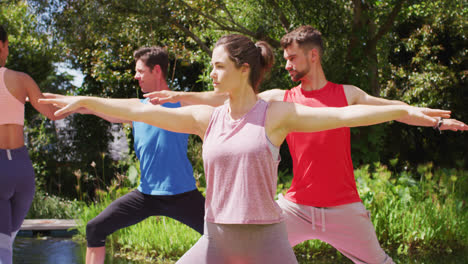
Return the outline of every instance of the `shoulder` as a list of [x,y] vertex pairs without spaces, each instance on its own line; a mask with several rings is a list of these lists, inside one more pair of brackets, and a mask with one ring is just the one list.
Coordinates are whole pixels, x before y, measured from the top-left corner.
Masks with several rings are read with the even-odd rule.
[[258,98],[268,102],[277,101],[283,101],[286,90],[278,89],[271,89],[258,94]]
[[295,103],[280,101],[271,101],[273,102],[268,102],[268,115],[274,116],[276,118],[280,119],[285,116],[288,116],[292,111],[293,113],[296,105]]
[[223,107],[224,107],[224,105],[222,106],[215,107],[207,105],[190,105],[192,106],[188,106],[177,108],[182,110],[186,108],[190,110],[189,111],[193,113],[193,115],[197,120],[204,121],[208,121],[215,110],[215,109],[219,109]]
[[32,81],[33,79],[27,74],[23,72],[15,71],[10,69],[6,69],[5,72],[5,76],[7,76],[9,78],[18,80],[23,81]]
[[9,74],[7,75],[9,79],[14,81],[17,84],[21,86],[22,86],[28,90],[32,88],[34,89],[37,85],[33,78],[29,75],[26,73],[17,71],[9,70],[4,74]]
[[27,74],[22,72],[16,71],[9,69],[7,69],[4,74],[4,81],[7,87],[13,91],[15,91],[21,93],[29,93],[30,90],[35,88],[38,86],[37,85],[33,79]]
[[356,103],[360,97],[367,95],[365,92],[358,87],[353,85],[343,84],[343,89],[347,100],[349,105],[357,104]]

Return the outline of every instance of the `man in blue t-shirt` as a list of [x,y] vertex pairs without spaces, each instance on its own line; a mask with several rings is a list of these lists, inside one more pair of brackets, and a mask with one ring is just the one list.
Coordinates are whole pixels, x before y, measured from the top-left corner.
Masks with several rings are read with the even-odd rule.
[[[86,264],[104,263],[105,255],[105,243],[106,237],[119,229],[133,225],[151,216],[167,216],[177,220],[189,226],[203,235],[204,217],[204,205],[205,199],[196,187],[192,167],[187,157],[188,134],[184,134],[167,131],[141,122],[133,122],[134,149],[140,162],[141,178],[140,184],[137,189],[123,196],[112,203],[96,217],[88,222],[86,229],[87,249]],[[167,51],[160,47],[144,47],[134,52],[136,63],[135,68],[136,72],[135,77],[144,93],[165,90],[169,90],[166,80],[168,65],[168,56]],[[90,110],[84,110],[80,113],[95,114],[111,122],[125,123],[130,121],[121,120],[95,113]],[[163,104],[164,107],[175,108],[181,106],[180,102]],[[144,104],[148,103],[148,99],[140,100]]]

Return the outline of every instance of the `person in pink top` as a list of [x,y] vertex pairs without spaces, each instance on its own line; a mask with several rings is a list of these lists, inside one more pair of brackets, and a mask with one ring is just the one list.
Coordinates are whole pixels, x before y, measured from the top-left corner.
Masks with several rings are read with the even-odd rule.
[[203,138],[203,157],[207,184],[205,209],[206,213],[204,234],[199,240],[177,263],[189,263],[264,263],[281,264],[298,263],[289,243],[282,211],[275,199],[279,147],[290,132],[312,132],[343,127],[371,125],[396,119],[409,117],[419,122],[437,122],[437,117],[449,117],[449,111],[413,107],[404,105],[386,106],[351,106],[339,108],[314,108],[288,102],[267,102],[257,97],[256,93],[264,75],[273,65],[273,54],[271,48],[264,42],[255,43],[245,36],[233,34],[221,37],[215,45],[211,61],[212,69],[210,76],[216,91],[228,94],[229,99],[221,106],[195,105],[170,109],[155,105],[143,104],[125,99],[110,99],[104,98],[71,96],[41,100],[42,103],[59,105],[63,108],[55,113],[58,115],[72,112],[82,107],[113,117],[147,123],[171,131],[195,134]]
[[44,98],[35,81],[27,74],[11,70],[5,67],[9,53],[8,40],[8,36],[6,31],[0,24],[0,139],[0,254],[0,264],[12,264],[12,246],[16,235],[19,230],[28,211],[34,196],[35,188],[34,170],[27,150],[25,146],[23,130],[24,122],[24,105],[28,98],[33,107],[42,114],[53,120],[59,119],[66,116],[55,116],[54,113],[58,109],[51,105],[42,105],[37,102],[39,98]]
[[[313,133],[293,132],[286,137],[293,162],[293,179],[291,187],[284,196],[280,195],[278,201],[279,206],[283,209],[290,243],[294,246],[306,240],[319,239],[330,244],[355,263],[394,263],[391,259],[381,248],[368,212],[362,203],[356,187],[350,149],[350,129],[345,127]],[[357,87],[350,85],[341,85],[330,82],[326,79],[321,63],[323,52],[323,42],[319,31],[310,26],[302,26],[282,37],[281,43],[286,64],[285,68],[294,82],[300,81],[300,85],[288,90],[273,89],[261,93],[257,96],[268,102],[279,101],[292,102],[313,107],[342,107],[359,104],[370,105],[407,105],[403,102],[379,98],[369,95]],[[191,93],[167,91],[146,94],[154,102],[171,102],[175,100],[193,104],[220,105],[227,97],[216,92]],[[396,120],[410,125],[434,127],[440,130],[467,131],[468,126],[462,122],[452,119],[424,120],[407,116]]]

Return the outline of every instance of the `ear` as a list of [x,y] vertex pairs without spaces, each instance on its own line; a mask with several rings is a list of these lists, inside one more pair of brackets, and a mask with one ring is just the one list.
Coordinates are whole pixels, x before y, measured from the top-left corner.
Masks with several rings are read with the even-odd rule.
[[309,50],[308,54],[311,61],[312,62],[320,61],[320,56],[318,50],[319,49],[313,48],[310,50]]
[[153,75],[154,74],[159,74],[157,75],[161,74],[161,70],[160,65],[155,65],[152,70]]
[[248,63],[244,63],[243,65],[242,63],[241,70],[243,72],[248,72],[249,68],[250,70],[250,65]]

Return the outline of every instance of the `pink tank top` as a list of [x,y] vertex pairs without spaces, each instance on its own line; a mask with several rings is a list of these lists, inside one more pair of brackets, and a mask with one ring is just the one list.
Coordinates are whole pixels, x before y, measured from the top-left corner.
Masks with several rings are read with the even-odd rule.
[[1,67],[0,70],[0,113],[1,111],[0,118],[0,125],[9,124],[13,124],[24,125],[24,104],[20,102],[17,98],[12,95],[7,88],[4,81],[4,76],[6,69],[5,67]]
[[228,103],[216,108],[212,114],[203,145],[203,156],[207,186],[206,190],[205,219],[208,222],[223,224],[269,224],[281,222],[283,218],[282,212],[275,200],[277,181],[277,168],[280,160],[278,154],[273,154],[271,147],[278,148],[273,146],[267,137],[264,126],[268,103],[260,99],[253,108],[239,120],[231,120]]

